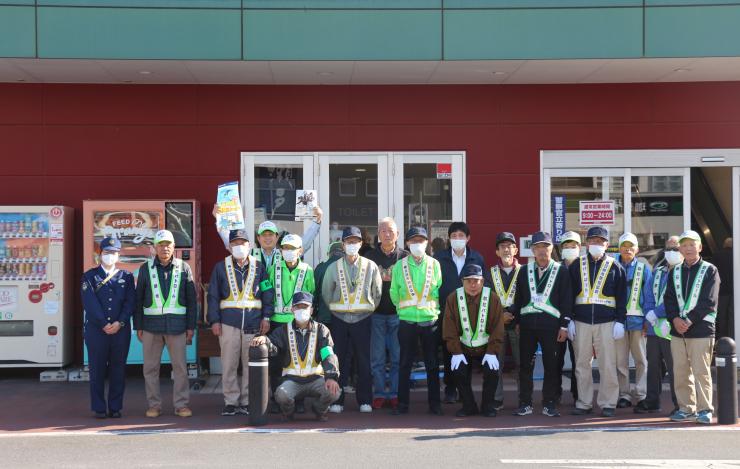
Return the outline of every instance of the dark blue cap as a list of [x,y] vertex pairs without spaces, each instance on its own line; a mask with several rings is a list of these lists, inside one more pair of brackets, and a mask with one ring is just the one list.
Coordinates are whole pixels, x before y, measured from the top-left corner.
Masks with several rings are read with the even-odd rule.
[[357,226],[347,226],[349,227],[345,227],[342,233],[342,239],[343,241],[347,239],[347,238],[356,237],[361,239],[362,240],[363,239],[361,231]]
[[516,239],[514,235],[512,233],[508,232],[502,232],[497,235],[496,240],[496,245],[497,247],[500,243],[508,241],[513,243],[516,244]]
[[298,291],[293,295],[292,300],[292,305],[305,304],[313,305],[313,296],[310,292]]
[[428,235],[426,229],[423,227],[415,226],[417,227],[412,227],[408,230],[406,234],[405,239],[407,241],[416,236],[420,236],[428,240]]
[[586,238],[599,237],[607,241],[609,240],[609,235],[607,229],[603,227],[599,226],[593,226],[588,229]]
[[543,243],[552,245],[552,238],[549,232],[538,231],[533,234],[531,244],[533,245]]
[[101,251],[107,250],[108,251],[116,251],[116,252],[121,250],[121,245],[120,240],[114,237],[106,237],[101,241],[100,246]]
[[464,266],[461,272],[461,278],[465,279],[468,278],[478,278],[483,279],[483,270],[479,265],[470,263]]
[[231,230],[229,234],[229,242],[235,241],[240,239],[249,242],[249,237],[248,239],[247,231],[242,229],[237,229],[235,230]]

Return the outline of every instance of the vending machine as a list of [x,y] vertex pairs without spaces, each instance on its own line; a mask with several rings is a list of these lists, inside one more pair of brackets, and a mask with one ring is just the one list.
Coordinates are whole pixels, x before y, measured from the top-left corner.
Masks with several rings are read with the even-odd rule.
[[74,288],[72,250],[73,246],[72,229],[74,209],[62,206],[2,206],[0,210],[0,367],[61,367],[73,361],[73,308]]
[[[161,229],[168,229],[173,233],[175,241],[175,256],[188,263],[192,270],[200,302],[201,295],[200,286],[200,244],[199,203],[195,200],[119,200],[113,201],[85,200],[83,204],[83,266],[85,271],[99,264],[99,243],[106,237],[117,237],[121,242],[120,260],[117,268],[129,270],[138,279],[138,269],[155,256],[153,244],[155,233]],[[140,341],[132,337],[127,364],[143,364],[143,350]],[[188,364],[197,364],[197,331],[193,342],[186,350]],[[162,356],[162,363],[169,363],[170,359],[166,347]],[[84,346],[84,365],[88,364],[87,348]]]

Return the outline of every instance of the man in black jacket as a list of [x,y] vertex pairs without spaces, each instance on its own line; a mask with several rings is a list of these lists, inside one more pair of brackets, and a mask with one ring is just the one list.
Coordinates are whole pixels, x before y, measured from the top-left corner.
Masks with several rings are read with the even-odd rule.
[[567,340],[567,326],[570,321],[572,298],[569,273],[566,267],[551,258],[553,248],[551,234],[544,232],[535,232],[532,237],[532,250],[536,259],[520,270],[517,277],[516,298],[512,309],[520,331],[519,345],[521,362],[519,377],[519,407],[513,415],[523,416],[532,414],[533,372],[538,343],[541,349],[544,372],[544,379],[542,391],[543,415],[554,417],[560,416],[556,404],[558,396],[558,362],[559,344]]

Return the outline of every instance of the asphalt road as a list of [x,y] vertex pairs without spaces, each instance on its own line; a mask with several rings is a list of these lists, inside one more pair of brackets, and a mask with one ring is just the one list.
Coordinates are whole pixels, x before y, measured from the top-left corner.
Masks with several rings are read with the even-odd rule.
[[418,431],[390,430],[355,432],[243,432],[222,430],[175,433],[87,434],[83,433],[5,434],[0,437],[1,458],[0,467],[15,468],[114,468],[267,467],[325,468],[330,467],[375,468],[384,467],[405,468],[428,467],[593,468],[632,468],[653,467],[676,468],[740,468],[740,431],[735,427],[696,430],[688,429],[655,430],[537,431],[500,430],[494,431]]

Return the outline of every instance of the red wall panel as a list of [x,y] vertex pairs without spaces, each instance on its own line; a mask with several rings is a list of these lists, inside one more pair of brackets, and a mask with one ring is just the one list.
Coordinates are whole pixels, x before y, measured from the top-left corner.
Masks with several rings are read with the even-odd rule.
[[[0,204],[64,204],[80,209],[83,199],[195,197],[202,202],[203,264],[205,274],[225,252],[212,228],[211,208],[217,183],[239,178],[240,151],[465,150],[467,155],[467,214],[473,230],[473,245],[481,250],[491,264],[495,259],[492,241],[498,231],[509,230],[520,236],[531,233],[539,224],[539,152],[544,149],[611,149],[740,147],[740,82],[723,83],[488,86],[256,86],[0,84]],[[81,256],[77,256],[77,270],[81,270]]]

